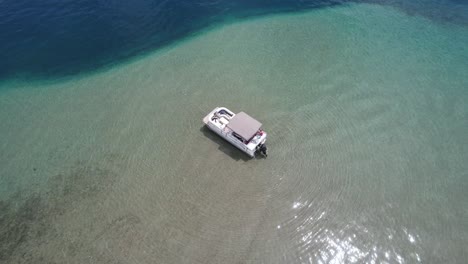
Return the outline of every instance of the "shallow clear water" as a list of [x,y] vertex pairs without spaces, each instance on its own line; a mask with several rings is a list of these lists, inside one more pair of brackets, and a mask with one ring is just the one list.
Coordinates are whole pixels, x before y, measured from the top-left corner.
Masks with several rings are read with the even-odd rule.
[[[468,89],[468,28],[463,25],[436,21],[423,16],[411,16],[399,9],[388,6],[364,4],[351,4],[313,10],[302,14],[274,15],[222,25],[188,40],[101,72],[70,79],[46,83],[18,80],[5,81],[0,91],[1,152],[0,169],[1,216],[0,221],[0,260],[9,263],[318,263],[418,263],[463,263],[467,256],[468,228],[468,174]],[[216,106],[226,106],[235,111],[245,111],[260,120],[269,134],[269,158],[250,160],[201,126],[201,118]]]

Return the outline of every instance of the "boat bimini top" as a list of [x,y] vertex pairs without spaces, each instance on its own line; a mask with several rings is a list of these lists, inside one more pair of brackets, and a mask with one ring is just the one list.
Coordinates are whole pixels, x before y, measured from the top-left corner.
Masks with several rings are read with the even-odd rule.
[[250,140],[258,131],[261,127],[263,123],[261,123],[244,112],[240,112],[233,117],[227,125],[232,131],[240,136],[244,139],[246,140]]

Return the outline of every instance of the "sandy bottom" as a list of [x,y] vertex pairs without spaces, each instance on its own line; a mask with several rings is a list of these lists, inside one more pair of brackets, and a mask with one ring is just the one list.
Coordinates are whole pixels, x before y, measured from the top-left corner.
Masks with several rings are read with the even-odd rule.
[[[8,83],[0,91],[0,262],[11,263],[291,263],[394,262],[454,263],[466,260],[468,239],[468,174],[468,62],[468,29],[447,24],[440,25],[420,17],[410,17],[391,8],[368,5],[351,5],[344,7],[323,9],[296,15],[274,16],[222,26],[169,48],[101,73],[53,84]],[[225,106],[234,111],[245,111],[260,120],[269,134],[269,158],[251,160],[202,127],[201,118],[216,106]]]

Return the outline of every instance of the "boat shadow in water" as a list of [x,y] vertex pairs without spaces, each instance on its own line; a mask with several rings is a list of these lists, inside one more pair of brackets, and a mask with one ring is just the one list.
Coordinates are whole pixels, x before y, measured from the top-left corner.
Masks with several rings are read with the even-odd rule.
[[218,149],[226,154],[233,159],[237,161],[241,160],[245,162],[253,159],[249,157],[249,156],[225,140],[214,132],[209,129],[205,126],[201,126],[200,130],[204,135],[219,146]]

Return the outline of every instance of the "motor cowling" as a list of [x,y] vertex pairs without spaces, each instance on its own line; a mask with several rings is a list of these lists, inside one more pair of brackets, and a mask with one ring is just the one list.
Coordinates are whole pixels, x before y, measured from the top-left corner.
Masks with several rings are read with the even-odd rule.
[[259,147],[259,149],[258,149],[260,153],[266,157],[268,156],[267,152],[267,148],[265,144],[261,144]]

